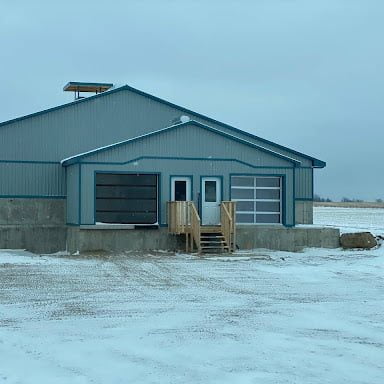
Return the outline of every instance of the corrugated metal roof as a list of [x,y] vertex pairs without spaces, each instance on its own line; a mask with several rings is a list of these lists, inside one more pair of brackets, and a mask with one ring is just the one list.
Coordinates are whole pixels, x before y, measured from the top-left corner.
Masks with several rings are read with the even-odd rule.
[[78,103],[87,102],[91,102],[96,98],[106,96],[112,93],[128,90],[135,93],[166,105],[176,108],[185,113],[191,113],[198,117],[222,126],[234,132],[240,133],[249,137],[263,142],[274,147],[278,148],[308,159],[313,162],[313,167],[322,168],[326,166],[326,162],[276,143],[239,129],[219,121],[193,111],[178,105],[162,99],[137,89],[127,85],[124,85],[120,87],[111,89],[104,92],[68,103],[31,114],[20,117],[0,123],[0,127],[22,120],[30,118],[53,111],[68,107]]

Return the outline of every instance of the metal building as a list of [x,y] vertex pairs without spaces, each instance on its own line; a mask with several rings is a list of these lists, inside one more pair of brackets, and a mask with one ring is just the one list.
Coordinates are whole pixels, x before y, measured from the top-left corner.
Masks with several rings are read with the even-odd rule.
[[[222,201],[237,201],[236,220],[239,225],[277,225],[291,227],[298,223],[312,223],[313,169],[326,167],[323,161],[269,141],[125,85],[114,89],[111,84],[69,83],[63,89],[76,92],[76,101],[9,121],[0,124],[0,224],[18,224],[20,219],[12,218],[8,212],[21,211],[21,216],[33,207],[41,211],[53,203],[55,211],[48,217],[35,219],[41,224],[49,224],[53,216],[56,224],[72,226],[118,224],[141,226],[167,226],[167,202],[177,200],[194,201],[203,225],[214,225],[219,219],[219,206]],[[95,95],[82,98],[79,93],[93,91]]]

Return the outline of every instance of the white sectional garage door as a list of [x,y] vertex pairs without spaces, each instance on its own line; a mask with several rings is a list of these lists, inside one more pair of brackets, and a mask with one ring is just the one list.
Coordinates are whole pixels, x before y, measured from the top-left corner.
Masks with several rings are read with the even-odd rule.
[[237,202],[236,207],[236,219],[238,224],[278,224],[282,222],[282,209],[281,198],[282,194],[281,181],[281,177],[242,176],[231,176],[231,200]]

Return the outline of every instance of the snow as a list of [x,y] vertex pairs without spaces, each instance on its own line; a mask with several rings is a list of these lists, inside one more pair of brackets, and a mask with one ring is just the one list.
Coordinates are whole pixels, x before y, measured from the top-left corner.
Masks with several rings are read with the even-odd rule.
[[192,120],[189,116],[185,115],[181,115],[183,116],[180,116],[180,122],[182,123],[186,123]]
[[[266,250],[242,251],[230,256],[211,255],[201,258],[196,255],[159,252],[144,255],[134,252],[116,255],[100,254],[71,256],[66,254],[38,255],[18,250],[0,250],[0,383],[289,383],[382,383],[384,375],[384,246],[370,251],[344,251],[340,249],[308,249],[300,253],[278,252]],[[326,221],[320,211],[316,210],[314,219]],[[351,229],[359,224],[351,212]],[[370,220],[360,211],[361,223]],[[336,220],[337,214],[323,213]],[[382,227],[379,216],[374,226]]]
[[349,232],[369,231],[376,235],[384,235],[384,208],[354,208],[332,207],[314,207],[314,224],[316,225],[336,227],[340,228],[342,233]]

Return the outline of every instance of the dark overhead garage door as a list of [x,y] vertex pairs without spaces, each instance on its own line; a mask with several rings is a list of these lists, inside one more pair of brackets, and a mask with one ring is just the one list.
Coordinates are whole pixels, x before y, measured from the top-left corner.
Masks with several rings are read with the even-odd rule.
[[157,217],[157,191],[158,179],[156,174],[122,174],[96,173],[96,222],[109,223],[138,224],[156,224],[158,220]]

